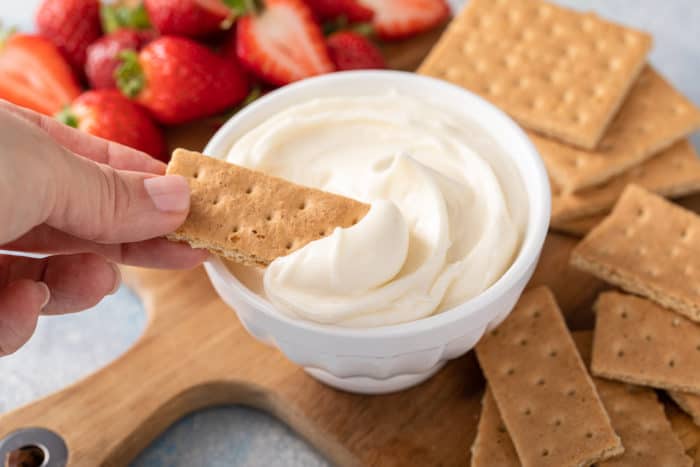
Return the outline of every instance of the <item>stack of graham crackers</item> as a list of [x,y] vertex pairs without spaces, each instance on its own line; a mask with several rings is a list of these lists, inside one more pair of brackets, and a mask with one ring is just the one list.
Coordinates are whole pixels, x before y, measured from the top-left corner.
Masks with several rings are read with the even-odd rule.
[[471,0],[463,12],[454,19],[438,43],[419,69],[420,73],[440,78],[464,87],[493,102],[525,127],[544,160],[552,183],[552,229],[584,235],[610,211],[627,184],[635,184],[666,197],[680,197],[700,190],[700,160],[686,137],[700,126],[700,111],[645,61],[653,40],[648,34],[606,21],[591,13],[581,13],[536,0]]
[[594,330],[570,333],[551,291],[544,287],[529,290],[521,298],[510,316],[477,344],[476,354],[488,383],[483,400],[481,416],[472,450],[472,466],[579,466],[588,465],[647,466],[700,466],[700,216],[636,185],[628,185],[610,215],[594,228],[572,251],[571,264],[623,290],[602,292],[594,305],[596,321]]
[[652,42],[648,35],[601,19],[593,14],[576,12],[536,0],[471,0],[465,10],[454,20],[418,72],[450,81],[485,97],[515,118],[527,131],[546,163],[552,185],[552,229],[586,235],[572,253],[571,263],[620,289],[601,293],[595,305],[595,330],[570,333],[552,293],[546,288],[531,289],[524,294],[510,316],[500,326],[486,334],[475,350],[487,381],[476,438],[472,446],[472,466],[577,466],[581,465],[680,466],[700,465],[700,216],[662,198],[674,198],[700,191],[700,160],[686,137],[700,126],[700,111],[645,62]]

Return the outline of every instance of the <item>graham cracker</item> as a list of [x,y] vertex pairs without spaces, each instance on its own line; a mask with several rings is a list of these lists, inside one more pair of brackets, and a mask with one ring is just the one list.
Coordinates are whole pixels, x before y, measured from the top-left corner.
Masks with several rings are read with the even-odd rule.
[[676,402],[681,409],[691,416],[696,425],[700,425],[700,396],[694,394],[675,391],[668,391],[668,395]]
[[577,237],[582,237],[586,235],[601,222],[605,219],[606,214],[593,214],[593,215],[556,223],[553,222],[549,225],[551,230],[571,235]]
[[[659,401],[654,390],[597,378],[593,378],[598,393],[610,417],[613,427],[620,437],[625,450],[622,455],[599,463],[596,465],[615,467],[660,466],[691,467],[694,463],[685,453],[684,447],[672,429],[664,411],[664,407]],[[591,330],[571,333],[584,362],[590,362],[593,335]]]
[[196,248],[204,248],[234,261],[250,265],[266,265],[278,257],[286,255],[313,241],[330,234],[337,227],[351,227],[369,211],[369,205],[345,197],[298,185],[285,180],[183,149],[176,149],[168,166],[167,173],[185,176],[188,180],[191,190],[190,212],[184,224],[172,234],[168,235],[170,240],[185,241]]
[[700,394],[700,325],[645,299],[616,292],[605,292],[600,295],[594,307],[596,314],[595,334],[591,369],[595,375],[624,382],[675,391],[681,391]]
[[552,205],[551,222],[557,224],[596,214],[608,213],[628,184],[636,184],[648,190],[668,198],[678,197],[700,191],[700,160],[690,141],[686,139],[678,142],[645,162],[611,179],[607,183],[573,193],[566,193],[552,183]]
[[630,292],[642,295],[695,321],[700,321],[700,217],[696,214],[670,202],[635,185],[631,185],[626,188],[611,214],[585,237],[572,252],[571,259],[572,264]]
[[471,448],[471,467],[489,467],[493,466],[506,467],[520,467],[520,462],[511,439],[499,413],[491,392],[487,386],[483,397],[481,412],[476,436]]
[[673,430],[684,447],[686,452],[694,461],[694,465],[700,466],[700,427],[693,423],[693,420],[672,404],[665,405],[667,417],[670,421]]
[[592,149],[596,146],[645,62],[652,40],[648,34],[604,20],[592,13],[582,13],[538,0],[471,0],[461,13],[454,19],[419,69],[419,73],[444,79],[466,88],[489,100],[511,115],[523,126],[576,146]]
[[586,466],[622,453],[623,448],[613,428],[575,346],[552,294],[545,286],[526,291],[509,316],[498,328],[487,333],[476,346],[476,354],[488,382],[501,415],[523,466]]
[[647,66],[643,70],[617,115],[613,120],[597,148],[591,151],[581,150],[538,135],[530,131],[529,136],[541,154],[550,175],[564,192],[572,192],[603,183],[648,159],[700,127],[700,111],[651,67]]

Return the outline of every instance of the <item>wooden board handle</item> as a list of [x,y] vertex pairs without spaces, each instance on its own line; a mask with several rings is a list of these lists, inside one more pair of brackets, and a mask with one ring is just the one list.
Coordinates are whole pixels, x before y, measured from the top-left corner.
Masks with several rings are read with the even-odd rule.
[[[210,365],[209,360],[216,359],[218,340],[207,340],[207,325],[211,329],[211,322],[204,316],[198,320],[184,319],[194,304],[185,302],[162,313],[150,312],[148,326],[144,334],[129,351],[101,370],[61,391],[0,417],[0,439],[19,429],[36,426],[50,429],[62,437],[68,448],[68,464],[72,466],[122,465],[141,451],[160,433],[183,415],[206,406],[228,403],[245,403],[259,406],[263,393],[252,384],[234,380],[221,381],[221,368],[217,365]],[[136,284],[148,308],[155,306],[154,293],[172,296],[174,287],[182,288],[184,283],[173,279],[185,273],[157,273],[144,271],[137,276],[144,282]],[[195,279],[186,282],[204,292],[195,294],[200,300],[208,296],[209,303],[214,297],[201,272],[192,275]],[[225,317],[235,319],[230,311]]]
[[[17,429],[35,426],[48,428],[61,436],[69,449],[69,465],[81,466],[110,465],[122,465],[125,459],[130,459],[148,445],[154,437],[183,415],[198,408],[217,403],[238,402],[237,396],[246,397],[245,391],[222,388],[216,390],[186,375],[187,357],[178,346],[178,342],[163,336],[162,339],[144,338],[119,359],[100,371],[55,394],[0,417],[0,439]],[[177,358],[183,359],[179,365],[162,365]],[[220,401],[215,400],[218,392]]]

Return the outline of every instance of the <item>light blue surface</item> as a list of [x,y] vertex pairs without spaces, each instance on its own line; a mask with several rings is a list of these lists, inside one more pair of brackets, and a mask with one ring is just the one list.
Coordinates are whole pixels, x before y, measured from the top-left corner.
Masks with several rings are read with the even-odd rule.
[[[145,323],[142,306],[133,294],[123,288],[116,295],[106,299],[94,309],[81,314],[41,319],[36,333],[28,345],[12,356],[0,360],[0,412],[5,412],[58,389],[106,364],[127,349],[140,333]],[[186,417],[170,428],[135,460],[134,466],[283,466],[287,467],[328,465],[314,450],[277,420],[259,411],[240,407],[228,407],[204,410]],[[581,9],[594,9],[604,16],[654,33],[655,46],[651,54],[651,62],[684,93],[700,106],[700,0],[560,0],[559,3]],[[17,24],[26,29],[31,27],[32,12],[39,0],[10,1],[0,0],[0,18],[7,24]],[[696,148],[700,148],[700,134],[693,137]]]

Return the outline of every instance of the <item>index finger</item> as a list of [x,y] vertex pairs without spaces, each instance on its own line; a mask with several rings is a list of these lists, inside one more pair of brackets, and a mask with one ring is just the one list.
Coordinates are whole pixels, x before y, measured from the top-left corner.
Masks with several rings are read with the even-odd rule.
[[76,154],[99,163],[107,164],[117,169],[152,173],[159,175],[164,174],[166,165],[145,153],[129,147],[91,135],[63,124],[54,119],[25,108],[20,107],[0,99],[0,109],[9,111],[36,125],[45,131],[60,144]]

